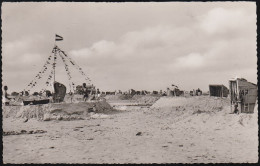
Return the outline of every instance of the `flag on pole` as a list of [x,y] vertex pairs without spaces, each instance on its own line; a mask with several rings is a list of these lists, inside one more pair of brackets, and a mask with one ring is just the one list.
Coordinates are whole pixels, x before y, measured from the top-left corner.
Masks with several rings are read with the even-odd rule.
[[63,37],[56,34],[55,40],[58,41],[64,40],[63,39]]

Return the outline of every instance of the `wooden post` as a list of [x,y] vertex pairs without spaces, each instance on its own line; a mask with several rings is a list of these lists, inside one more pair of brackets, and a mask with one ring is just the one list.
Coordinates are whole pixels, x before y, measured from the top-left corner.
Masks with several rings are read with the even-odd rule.
[[54,60],[53,64],[54,72],[54,84],[55,82],[55,67],[56,63],[55,65],[56,52],[56,47],[54,50]]
[[231,81],[229,81],[229,86],[230,90],[229,94],[230,92],[230,104],[231,114],[233,112],[232,109],[232,89],[233,89]]
[[221,96],[223,99],[223,86],[221,86]]
[[[239,88],[238,83],[238,79],[236,79],[236,95],[238,95],[239,95]],[[241,113],[242,109],[242,104],[240,100],[239,105],[240,105],[239,110],[239,115]],[[238,96],[238,100],[239,100],[239,96]]]
[[55,85],[55,66],[56,68],[55,64],[56,65],[55,63],[56,59],[55,61],[56,53],[56,41],[55,39],[54,51],[53,64],[53,72],[54,70],[53,75],[53,79],[54,77],[53,84],[53,97],[52,95],[54,103],[56,103],[56,97],[54,83]]

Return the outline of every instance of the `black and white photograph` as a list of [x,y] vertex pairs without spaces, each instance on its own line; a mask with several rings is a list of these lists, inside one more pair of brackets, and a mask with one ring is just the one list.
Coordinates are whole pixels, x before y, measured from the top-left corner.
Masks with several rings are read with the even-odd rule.
[[114,164],[189,163],[258,163],[258,148],[259,144],[258,131],[257,36],[257,2],[236,1],[216,2],[182,2],[168,1],[166,2],[1,2],[2,42],[2,144],[3,148],[2,158],[4,164],[46,163],[53,164],[61,163],[68,164]]

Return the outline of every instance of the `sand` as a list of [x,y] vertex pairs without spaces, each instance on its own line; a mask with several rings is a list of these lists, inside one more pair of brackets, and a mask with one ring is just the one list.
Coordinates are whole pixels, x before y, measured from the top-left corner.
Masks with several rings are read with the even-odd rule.
[[36,105],[16,106],[3,106],[3,112],[2,114],[4,118],[20,118],[29,119],[34,118],[38,120],[42,120],[46,121],[59,119],[57,120],[74,120],[87,118],[89,115],[89,113],[95,111],[95,113],[104,113],[109,114],[117,111],[112,108],[107,102],[103,101],[90,101],[88,102],[66,103],[52,103],[40,105]]
[[125,95],[120,94],[116,95],[109,95],[105,96],[105,99],[111,103],[135,103],[137,105],[152,105],[161,97],[158,95],[132,95],[134,96],[130,95]]
[[[177,97],[162,97],[151,106],[134,106],[128,105],[133,101],[115,102],[106,101],[113,107],[126,107],[118,113],[109,114],[107,113],[89,113],[84,120],[63,121],[61,120],[41,121],[31,117],[26,123],[23,118],[15,118],[11,116],[3,118],[3,131],[6,132],[16,131],[20,135],[9,135],[3,136],[3,159],[4,163],[230,163],[244,163],[246,162],[253,163],[258,161],[258,137],[257,108],[254,114],[230,114],[230,109],[228,99],[214,98],[205,96],[187,98]],[[46,131],[41,133],[33,131]]]

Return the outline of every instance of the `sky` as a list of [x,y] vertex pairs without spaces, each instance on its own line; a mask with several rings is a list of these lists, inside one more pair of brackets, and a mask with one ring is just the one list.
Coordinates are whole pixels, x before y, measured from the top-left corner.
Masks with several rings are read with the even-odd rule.
[[[130,89],[141,90],[165,90],[173,84],[184,90],[190,90],[199,88],[203,91],[208,91],[210,84],[222,84],[228,87],[228,80],[237,76],[242,77],[253,83],[257,83],[256,18],[256,2],[130,2],[118,3],[76,2],[22,2],[18,3],[4,2],[2,6],[2,86],[7,85],[10,92],[14,91],[21,92],[33,80],[51,54],[55,41],[55,34],[62,36],[64,40],[55,43],[72,58],[83,70],[91,80],[91,84],[93,84],[102,91],[110,91],[119,90],[126,91]],[[68,86],[68,81],[64,66],[60,59],[56,69],[56,80]],[[72,77],[76,85],[84,83],[83,77],[76,69],[72,68]],[[45,86],[45,80],[39,80],[39,84],[30,91],[37,91]]]

